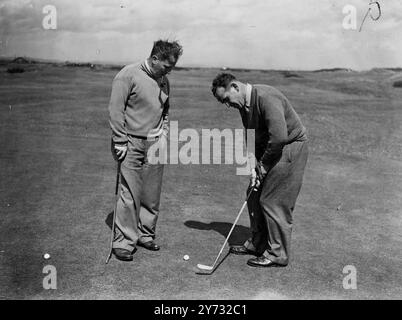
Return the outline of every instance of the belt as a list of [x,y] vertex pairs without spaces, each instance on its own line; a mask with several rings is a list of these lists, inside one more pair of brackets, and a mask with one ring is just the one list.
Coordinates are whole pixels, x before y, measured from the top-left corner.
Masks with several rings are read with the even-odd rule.
[[139,136],[130,134],[131,137],[143,140],[150,141],[156,141],[160,139],[160,136],[150,137]]

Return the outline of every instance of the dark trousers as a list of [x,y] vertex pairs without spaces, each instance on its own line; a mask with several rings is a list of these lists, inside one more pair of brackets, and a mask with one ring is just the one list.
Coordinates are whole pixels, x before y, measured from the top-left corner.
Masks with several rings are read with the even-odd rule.
[[292,216],[295,206],[302,184],[304,172],[308,156],[308,148],[307,141],[295,142],[284,147],[281,159],[266,176],[262,186],[258,192],[253,192],[248,202],[248,206],[252,236],[244,245],[251,250],[254,250],[276,263],[282,265],[287,265],[289,261],[289,257],[293,220]]
[[150,164],[147,155],[149,148],[154,144],[159,142],[159,140],[153,141],[133,137],[129,137],[127,154],[121,165],[121,170],[120,197],[117,203],[115,232],[114,237],[113,248],[119,248],[131,251],[136,247],[137,242],[143,243],[155,239],[155,233],[156,225],[159,213],[163,171],[163,164]]

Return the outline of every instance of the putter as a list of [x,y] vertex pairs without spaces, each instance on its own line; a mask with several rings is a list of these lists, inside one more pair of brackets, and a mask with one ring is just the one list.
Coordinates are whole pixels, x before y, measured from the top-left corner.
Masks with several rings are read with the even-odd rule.
[[219,253],[214,262],[212,266],[209,266],[201,264],[197,264],[197,268],[201,270],[208,271],[213,271],[230,237],[232,232],[238,221],[247,204],[247,202],[252,192],[256,190],[253,187],[248,194],[246,199],[241,208],[237,216],[235,221],[232,226],[231,229],[228,234],[222,247],[221,248]]
[[116,182],[115,193],[115,202],[113,214],[113,220],[112,227],[111,231],[109,252],[106,260],[105,264],[109,264],[108,263],[111,257],[113,248],[114,232],[116,216],[117,204],[120,194],[120,190],[119,185],[120,179],[121,163],[122,162],[118,161],[117,170]]

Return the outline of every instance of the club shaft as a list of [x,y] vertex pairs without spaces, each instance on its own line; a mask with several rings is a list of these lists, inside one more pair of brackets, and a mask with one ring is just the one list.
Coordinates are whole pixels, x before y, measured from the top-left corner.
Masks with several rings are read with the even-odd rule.
[[248,200],[250,196],[253,191],[253,189],[252,189],[247,196],[247,197],[240,210],[227,236],[223,245],[220,250],[220,251],[213,264],[212,269],[214,268],[222,253],[231,235],[231,234],[235,227],[239,219],[247,204]]
[[121,167],[121,163],[119,160],[117,167],[116,185],[115,188],[115,199],[113,215],[113,219],[111,232],[109,248],[109,252],[105,263],[108,264],[109,261],[111,257],[113,248],[114,232],[116,216],[117,206],[117,202],[119,198],[119,189],[120,177]]

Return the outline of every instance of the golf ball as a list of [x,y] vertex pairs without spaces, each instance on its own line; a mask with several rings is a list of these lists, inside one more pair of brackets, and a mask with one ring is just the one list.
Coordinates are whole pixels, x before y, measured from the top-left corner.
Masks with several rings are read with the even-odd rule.
[[183,258],[185,261],[189,260],[189,256],[188,255],[184,255]]
[[46,259],[46,260],[50,258],[50,255],[47,253],[44,254],[44,259]]

